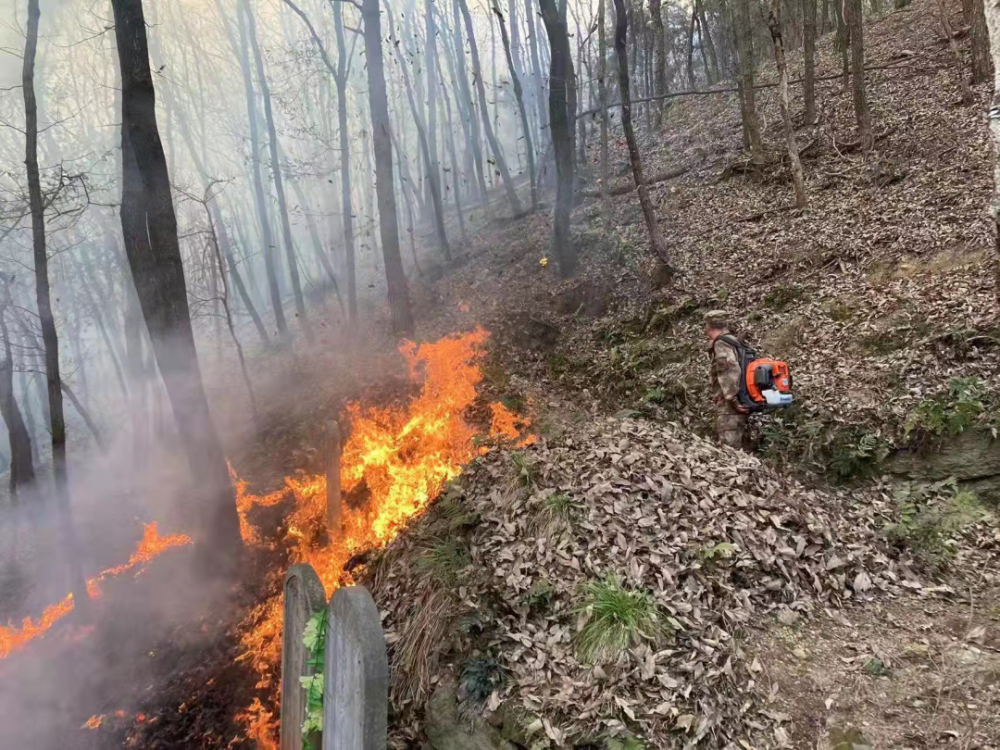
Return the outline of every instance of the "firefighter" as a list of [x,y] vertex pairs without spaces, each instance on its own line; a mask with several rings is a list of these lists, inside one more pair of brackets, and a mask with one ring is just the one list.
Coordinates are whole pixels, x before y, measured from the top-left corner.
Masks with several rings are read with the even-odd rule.
[[734,347],[718,340],[724,334],[732,335],[729,329],[726,311],[714,310],[706,314],[705,321],[709,342],[708,349],[711,361],[710,378],[710,396],[716,411],[716,423],[718,439],[722,444],[735,448],[741,448],[748,421],[748,410],[737,400],[740,379],[743,375],[738,355]]

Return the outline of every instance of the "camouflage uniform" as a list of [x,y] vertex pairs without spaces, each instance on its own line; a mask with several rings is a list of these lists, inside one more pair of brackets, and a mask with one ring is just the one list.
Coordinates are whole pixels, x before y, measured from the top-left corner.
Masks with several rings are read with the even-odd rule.
[[[741,448],[748,420],[748,415],[736,411],[739,382],[742,375],[740,363],[734,347],[716,338],[710,344],[708,348],[711,360],[711,372],[710,395],[716,411],[717,434],[720,442],[725,445],[736,448]],[[723,329],[725,335],[730,335],[727,329]]]

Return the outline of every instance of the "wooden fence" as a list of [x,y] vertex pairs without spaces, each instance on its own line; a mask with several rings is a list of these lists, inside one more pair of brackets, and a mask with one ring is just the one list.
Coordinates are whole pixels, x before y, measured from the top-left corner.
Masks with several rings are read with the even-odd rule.
[[[327,604],[322,584],[310,565],[298,565],[289,570],[285,583],[281,710],[281,750],[300,750],[311,747],[324,750],[385,750],[387,742],[388,670],[385,640],[378,611],[371,594],[363,587],[339,588]],[[313,675],[303,637],[307,624],[323,607],[327,607],[325,652],[324,657],[323,730],[309,734],[308,744],[303,745],[302,726],[306,717],[307,696],[299,678]]]

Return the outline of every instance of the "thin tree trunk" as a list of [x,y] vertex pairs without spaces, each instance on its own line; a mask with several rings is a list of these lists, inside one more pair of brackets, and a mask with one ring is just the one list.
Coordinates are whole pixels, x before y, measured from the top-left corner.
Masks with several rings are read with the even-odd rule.
[[381,23],[378,0],[363,0],[362,13],[367,61],[367,73],[372,124],[372,133],[380,230],[393,332],[400,337],[413,337],[414,326],[407,284],[401,258],[393,175],[393,157],[381,35]]
[[247,34],[253,54],[264,107],[265,122],[268,132],[268,142],[275,193],[277,198],[287,262],[297,314],[303,325],[307,325],[306,311],[290,223],[279,154],[279,147],[274,119],[269,85],[267,79],[262,54],[257,36],[256,23],[250,4],[254,0],[239,0],[247,23]]
[[510,40],[509,40],[504,17],[497,4],[493,4],[493,10],[498,18],[502,42],[520,116],[521,124],[526,146],[526,156],[529,174],[531,202],[531,210],[536,211],[538,207],[538,202],[536,180],[536,173],[531,132],[521,84],[512,56]]
[[338,119],[340,158],[342,216],[348,291],[348,318],[353,327],[357,321],[357,283],[356,278],[354,224],[352,202],[351,155],[347,101],[347,49],[344,37],[344,30],[342,14],[342,2],[332,2],[334,12],[335,28],[338,50],[337,72],[334,77],[337,89]]
[[850,57],[849,59],[850,32],[845,13],[845,6],[852,0],[832,0],[835,10],[837,29],[835,44],[841,56],[842,80],[842,87],[845,94],[849,89]]
[[807,204],[803,173],[790,112],[787,66],[784,52],[781,21],[781,0],[770,0],[770,10],[768,18],[768,24],[773,43],[776,65],[779,76],[779,104],[787,145],[796,198],[796,207],[805,208]]
[[715,44],[713,40],[705,12],[704,5],[700,0],[696,0],[696,9],[699,16],[699,27],[701,31],[701,37],[707,51],[712,70],[711,77],[711,82],[715,84],[721,77],[720,66]]
[[540,63],[539,44],[535,22],[535,12],[532,6],[534,0],[525,0],[525,19],[527,24],[530,56],[531,60],[535,93],[536,109],[538,120],[538,154],[544,154],[545,150],[544,140],[541,136],[548,130],[549,124],[548,120],[545,93],[545,86]]
[[35,474],[31,438],[15,396],[13,374],[14,362],[10,337],[6,322],[6,310],[11,301],[6,277],[4,277],[3,297],[0,301],[0,334],[2,338],[4,357],[0,362],[0,412],[6,425],[10,450],[10,491],[15,499],[20,488],[30,485],[35,479]]
[[[662,14],[661,0],[649,0],[649,7],[655,38],[655,69],[653,81],[654,85],[653,96],[660,96],[667,93],[667,68],[665,32]],[[600,25],[599,50],[601,70],[601,86],[603,83],[606,51],[604,37],[604,0],[599,0],[598,16]],[[664,104],[661,100],[656,107],[656,127],[661,129],[663,121]],[[604,136],[603,131],[606,126],[602,120],[602,140]],[[603,97],[600,102],[601,106],[605,106],[606,102]]]
[[[599,53],[598,94],[600,110],[600,168],[601,184],[600,188],[605,218],[608,218],[609,204],[610,161],[609,150],[609,123],[607,87],[607,62],[606,21],[607,17],[606,0],[599,0],[598,7],[598,47]],[[664,87],[667,81],[664,76]],[[662,113],[662,105],[660,111]]]
[[522,211],[522,206],[517,194],[504,156],[490,120],[488,109],[488,102],[485,91],[474,27],[471,15],[465,0],[456,0],[464,19],[470,50],[473,74],[477,91],[482,124],[504,186],[508,201],[513,215],[519,215]]
[[754,69],[755,65],[752,41],[752,30],[749,0],[736,0],[737,16],[735,20],[736,44],[738,52],[740,75],[740,94],[742,122],[745,142],[749,143],[752,158],[756,161],[763,161],[764,156],[763,145],[755,106],[754,83]]
[[80,400],[66,383],[62,381],[61,389],[74,407],[84,422],[93,437],[98,450],[104,454],[107,450],[107,446],[101,433],[95,422]]
[[70,505],[66,456],[66,436],[59,362],[58,337],[51,302],[46,241],[45,212],[38,161],[38,122],[34,83],[34,73],[40,17],[39,0],[28,0],[28,14],[22,74],[22,84],[25,107],[26,167],[31,218],[37,305],[44,347],[55,492],[59,509],[59,529],[65,557],[70,588],[77,606],[83,609],[87,600],[86,585],[80,568],[76,535]]
[[[282,335],[288,330],[278,281],[278,260],[269,217],[265,195],[260,154],[261,149],[255,93],[249,63],[249,51],[246,26],[243,13],[238,11],[237,15],[241,49],[239,55],[244,84],[250,139],[251,159],[256,211],[260,225],[267,285],[278,334]],[[220,16],[225,20],[227,16],[221,5],[221,0],[217,0]]]
[[[224,452],[215,430],[201,378],[192,329],[169,176],[156,121],[154,88],[149,62],[145,20],[141,0],[112,0],[122,81],[122,139],[124,169],[135,171],[123,185],[122,212],[127,255],[158,365],[172,405],[183,446],[187,454],[195,485],[204,492],[204,500],[191,509],[199,520],[198,527],[204,564],[218,565],[232,572],[241,550],[239,521]],[[144,219],[148,243],[137,242],[126,212]]]
[[424,163],[428,165],[428,178],[434,213],[434,222],[442,254],[446,262],[450,264],[452,260],[451,251],[444,220],[444,213],[439,170],[434,166],[435,157],[431,154],[430,140],[423,115],[415,100],[406,61],[400,51],[401,41],[395,38],[395,30],[392,18],[392,11],[388,4],[388,0],[385,0],[390,39],[394,39],[392,46],[395,51],[397,61],[404,78],[403,86],[416,127]]
[[624,0],[614,0],[617,18],[615,30],[615,49],[618,63],[619,83],[622,105],[622,125],[628,148],[633,176],[650,241],[650,249],[657,262],[663,265],[669,275],[669,262],[645,180],[642,161],[632,122],[629,71],[629,63],[627,53],[627,30],[628,18]]
[[[431,181],[429,186],[432,190],[431,198],[434,199],[433,190],[437,189],[438,197],[434,207],[436,212],[444,200],[442,183],[441,168],[437,144],[438,126],[437,118],[438,114],[437,100],[439,83],[439,77],[437,67],[437,29],[432,2],[425,1],[425,41],[424,56],[425,64],[427,107],[426,130],[428,142],[429,170]],[[447,240],[442,217],[439,233]],[[448,247],[448,256],[450,261],[450,247]]]
[[954,37],[954,32],[949,17],[949,10],[942,0],[938,0],[937,4],[942,30],[946,37],[957,68],[962,103],[967,106],[973,103],[973,95],[967,78],[963,69],[964,65],[961,52]]
[[[989,124],[993,146],[993,161],[994,189],[991,209],[994,221],[994,294],[997,307],[1000,308],[1000,112],[990,111]],[[995,70],[1000,70],[1000,5],[989,3],[984,5],[984,17],[989,36],[991,58]],[[1000,96],[1000,81],[994,81],[994,101]]]
[[804,49],[804,86],[803,90],[806,124],[813,124],[816,119],[815,74],[816,10],[816,0],[802,0],[803,5],[804,31],[803,45]]
[[[695,85],[693,64],[694,52],[694,36],[697,17],[695,9],[692,5],[691,14],[691,19],[688,32],[687,55],[687,61],[686,66],[688,85],[689,89],[694,89]],[[744,0],[737,0],[741,2]]]
[[972,4],[971,23],[971,53],[972,83],[976,85],[984,83],[993,79],[994,71],[994,66],[990,51],[990,37],[985,14],[985,2],[981,0],[974,0]]
[[[469,84],[464,48],[463,36],[461,31],[462,23],[460,16],[460,0],[453,0],[453,42],[457,80],[460,91],[457,97],[457,105],[460,112],[464,109],[462,116],[469,128],[469,146],[473,159],[482,207],[489,209],[489,194],[484,169],[479,120],[476,115],[476,107]],[[488,116],[484,109],[483,117],[488,121]],[[476,78],[480,84],[481,80],[477,73]]]
[[214,222],[217,227],[219,236],[218,240],[226,260],[231,278],[243,305],[250,317],[262,341],[267,343],[269,339],[267,332],[245,285],[232,252],[232,245],[216,200],[210,201],[210,208]]
[[869,107],[866,95],[864,65],[864,43],[861,0],[844,0],[844,7],[849,31],[852,65],[853,97],[855,113],[861,146],[864,151],[871,150],[874,141]]
[[577,257],[570,234],[570,216],[573,200],[573,157],[570,120],[568,114],[567,90],[572,62],[565,19],[560,15],[554,0],[539,0],[543,22],[545,26],[551,51],[549,78],[549,119],[556,166],[556,200],[554,218],[553,250],[562,278],[569,278],[575,270]]
[[459,184],[459,164],[457,158],[454,135],[451,104],[446,87],[442,86],[442,94],[448,122],[448,134],[447,141],[452,179],[455,207],[460,229],[460,235],[463,246],[467,246],[469,241],[466,231],[461,195],[462,190]]

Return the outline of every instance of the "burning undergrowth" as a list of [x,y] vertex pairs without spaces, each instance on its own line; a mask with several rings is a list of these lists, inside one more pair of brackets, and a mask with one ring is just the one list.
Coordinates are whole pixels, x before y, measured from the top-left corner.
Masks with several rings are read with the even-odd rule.
[[[421,386],[418,394],[402,407],[367,407],[354,403],[348,405],[344,416],[346,440],[342,449],[341,486],[345,499],[340,530],[326,529],[326,475],[288,477],[282,490],[264,496],[251,495],[245,482],[237,481],[242,534],[247,545],[270,548],[277,546],[287,549],[290,563],[308,562],[315,568],[329,594],[339,586],[353,583],[356,566],[396,537],[414,517],[422,513],[444,484],[458,476],[469,461],[485,450],[477,437],[485,431],[493,439],[518,440],[528,422],[497,403],[489,404],[483,416],[489,430],[478,429],[469,419],[477,404],[477,388],[484,377],[475,360],[489,333],[480,328],[470,333],[454,335],[421,346],[407,341],[400,348],[411,381]],[[250,665],[258,678],[253,702],[240,715],[249,736],[264,748],[275,747],[281,640],[281,597],[279,591],[255,607],[240,627],[241,653],[237,661]],[[248,518],[251,510],[287,502],[289,510],[284,520],[284,536],[281,540],[266,539]],[[278,589],[283,569],[272,570],[272,592]]]

